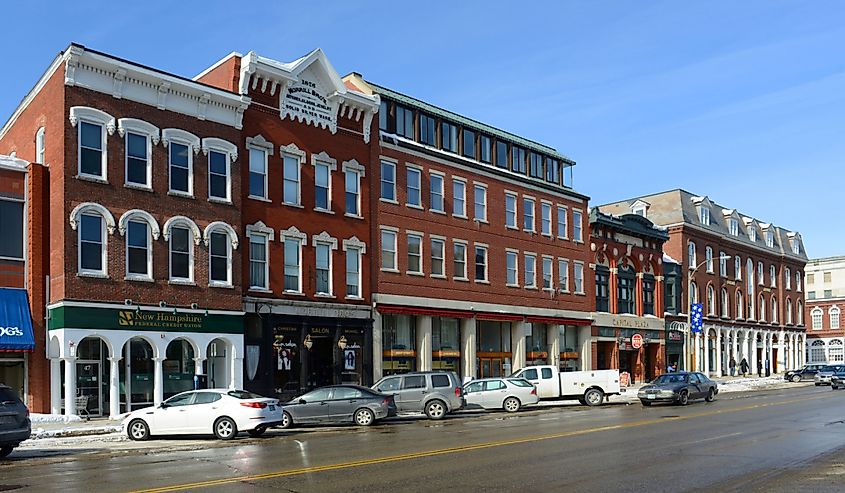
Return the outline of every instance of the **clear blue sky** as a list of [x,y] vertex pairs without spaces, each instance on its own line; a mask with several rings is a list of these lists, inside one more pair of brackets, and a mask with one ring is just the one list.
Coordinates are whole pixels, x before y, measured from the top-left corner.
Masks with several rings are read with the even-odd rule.
[[825,1],[604,2],[572,1],[536,6],[534,2],[400,2],[265,1],[261,8],[211,0],[202,2],[30,2],[23,6],[3,5],[3,38],[7,54],[7,72],[0,80],[0,119],[5,120],[56,54],[71,41],[181,75],[192,76],[231,51],[254,51],[286,62],[321,46],[341,75],[354,70],[383,85],[552,146],[577,161],[575,186],[596,204],[681,187],[768,222],[802,232],[810,257],[845,254],[845,220],[842,216],[845,147],[845,2]]

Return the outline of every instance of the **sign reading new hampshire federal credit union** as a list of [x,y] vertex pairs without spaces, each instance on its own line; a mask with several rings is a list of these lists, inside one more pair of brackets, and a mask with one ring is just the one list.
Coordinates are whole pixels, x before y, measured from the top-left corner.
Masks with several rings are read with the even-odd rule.
[[66,306],[50,309],[49,330],[64,328],[176,332],[239,333],[243,333],[243,317],[238,314],[221,314],[183,313],[167,311]]

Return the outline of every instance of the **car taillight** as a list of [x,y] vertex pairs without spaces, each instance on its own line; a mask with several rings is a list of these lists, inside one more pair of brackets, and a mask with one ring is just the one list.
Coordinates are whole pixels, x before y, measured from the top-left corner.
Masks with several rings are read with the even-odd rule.
[[536,395],[537,393],[536,389],[537,388],[533,387],[530,393],[532,395]]
[[462,393],[462,391],[461,387],[456,387],[455,389],[455,393],[456,397],[461,397]]
[[240,405],[246,407],[253,408],[262,409],[267,407],[267,403],[263,402],[241,402]]

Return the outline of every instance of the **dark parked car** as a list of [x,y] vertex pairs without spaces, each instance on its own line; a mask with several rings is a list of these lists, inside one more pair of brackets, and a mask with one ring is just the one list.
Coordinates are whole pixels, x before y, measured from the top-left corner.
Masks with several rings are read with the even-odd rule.
[[297,424],[340,423],[352,423],[362,426],[368,426],[383,418],[396,415],[396,406],[393,396],[380,393],[366,387],[355,385],[335,385],[315,389],[292,400],[282,405],[283,414],[281,428],[288,428]]
[[8,456],[12,451],[16,447],[23,441],[29,438],[31,434],[31,423],[29,417],[29,410],[14,391],[6,385],[0,384],[0,458]]
[[704,398],[708,402],[712,402],[718,392],[717,384],[701,373],[693,372],[680,372],[663,374],[639,390],[638,397],[644,406],[649,406],[654,402],[670,402],[685,405],[692,399]]
[[827,385],[831,385],[831,378],[836,374],[845,374],[845,365],[838,364],[840,365],[827,365],[822,368],[818,371],[814,377],[814,382],[816,386]]
[[784,376],[785,380],[793,382],[799,382],[803,380],[812,380],[815,376],[825,365],[819,364],[813,364],[811,365],[806,365],[799,369],[787,371]]
[[834,373],[832,377],[830,382],[832,391],[833,390],[845,389],[845,373]]

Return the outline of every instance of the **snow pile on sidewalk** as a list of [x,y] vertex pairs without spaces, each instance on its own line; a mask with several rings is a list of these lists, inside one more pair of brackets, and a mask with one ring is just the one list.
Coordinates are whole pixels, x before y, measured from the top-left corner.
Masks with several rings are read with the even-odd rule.
[[103,425],[101,426],[73,427],[54,428],[50,429],[40,428],[33,428],[30,439],[35,440],[49,438],[70,437],[74,437],[94,435],[101,435],[121,432],[122,425]]
[[80,422],[83,420],[79,415],[74,415],[50,414],[30,413],[30,420],[33,424],[38,423],[63,423]]
[[791,384],[784,380],[782,376],[776,375],[772,376],[759,378],[758,377],[736,378],[719,382],[719,388],[720,392],[733,392],[759,390],[781,386],[787,386]]

